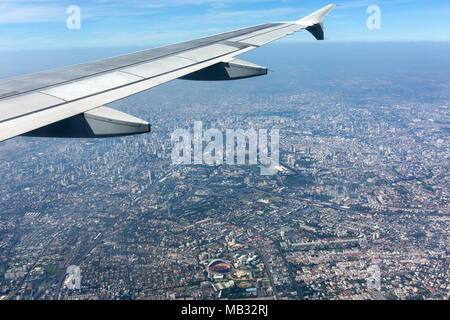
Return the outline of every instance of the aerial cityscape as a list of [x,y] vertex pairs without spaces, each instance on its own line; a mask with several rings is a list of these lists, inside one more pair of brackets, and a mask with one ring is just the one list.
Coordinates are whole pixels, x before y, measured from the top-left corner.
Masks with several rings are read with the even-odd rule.
[[[247,54],[249,60],[268,66],[271,71],[266,77],[226,82],[197,82],[178,80],[113,103],[112,107],[150,121],[153,130],[147,134],[128,137],[100,139],[42,139],[19,137],[0,143],[0,299],[248,299],[378,299],[450,299],[449,245],[450,230],[449,183],[450,74],[445,54],[425,59],[421,53],[425,50],[422,44],[388,44],[384,52],[374,52],[375,44],[345,44],[281,43]],[[193,130],[194,121],[202,121],[204,129],[280,129],[280,166],[275,175],[261,175],[258,165],[173,164],[171,133],[178,128]],[[79,266],[81,288],[71,288],[67,272],[68,266]],[[450,52],[449,44],[435,44],[437,51]],[[416,52],[406,58],[392,53]],[[324,60],[327,52],[334,56]]]

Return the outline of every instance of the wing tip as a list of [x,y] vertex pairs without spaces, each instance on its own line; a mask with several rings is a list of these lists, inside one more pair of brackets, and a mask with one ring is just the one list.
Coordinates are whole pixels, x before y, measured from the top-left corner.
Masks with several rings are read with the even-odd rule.
[[318,10],[303,18],[296,21],[297,24],[305,25],[307,26],[311,26],[318,23],[322,23],[324,19],[329,13],[331,11],[336,7],[336,4],[330,4]]
[[301,25],[308,31],[318,40],[324,40],[324,32],[323,23],[324,19],[328,14],[332,10],[336,7],[336,4],[330,4],[326,6],[299,20],[294,23]]

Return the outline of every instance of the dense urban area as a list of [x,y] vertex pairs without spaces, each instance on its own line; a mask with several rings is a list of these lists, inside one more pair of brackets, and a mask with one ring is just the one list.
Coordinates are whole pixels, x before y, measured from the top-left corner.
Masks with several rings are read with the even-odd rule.
[[[376,68],[364,74],[323,67],[318,76],[317,69],[292,68],[286,51],[269,76],[229,83],[190,82],[179,80],[114,103],[113,107],[150,121],[153,132],[144,135],[96,140],[16,138],[0,144],[0,299],[399,299],[450,299],[449,242],[449,182],[450,74],[443,72],[377,72]],[[280,167],[275,175],[262,176],[258,165],[173,165],[171,159],[172,143],[169,135],[177,128],[192,130],[194,121],[202,121],[205,129],[280,129]],[[71,265],[80,266],[81,288],[73,290],[68,287],[66,270]],[[264,54],[257,63],[264,64]]]

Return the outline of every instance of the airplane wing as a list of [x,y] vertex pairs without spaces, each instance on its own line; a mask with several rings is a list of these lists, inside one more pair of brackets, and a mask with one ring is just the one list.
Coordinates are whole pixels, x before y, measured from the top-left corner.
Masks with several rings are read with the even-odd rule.
[[305,29],[312,33],[317,40],[324,40],[323,19],[336,5],[331,4],[298,21],[264,24],[172,45],[137,52],[97,61],[37,73],[0,81],[0,142],[21,135],[44,137],[106,137],[136,134],[150,131],[150,124],[132,116],[104,106],[109,103],[151,88],[174,79],[201,80],[232,80],[262,75],[268,73],[266,68],[234,58],[238,55],[295,32]]

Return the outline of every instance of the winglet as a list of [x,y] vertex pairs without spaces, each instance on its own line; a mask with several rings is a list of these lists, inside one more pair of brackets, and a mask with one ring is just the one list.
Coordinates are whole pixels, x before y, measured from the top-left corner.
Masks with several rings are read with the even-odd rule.
[[323,21],[325,17],[330,11],[336,7],[336,5],[334,4],[330,4],[319,10],[295,22],[298,24],[306,25],[311,26],[315,24],[323,22]]
[[314,37],[318,40],[324,40],[323,21],[325,17],[330,11],[337,6],[334,4],[329,4],[323,8],[297,21],[294,23],[305,26],[308,31],[313,34]]

